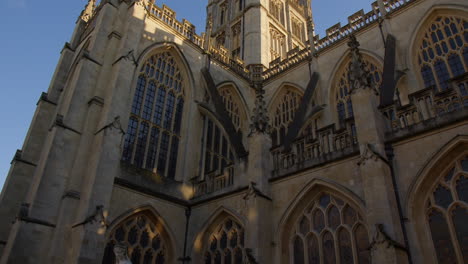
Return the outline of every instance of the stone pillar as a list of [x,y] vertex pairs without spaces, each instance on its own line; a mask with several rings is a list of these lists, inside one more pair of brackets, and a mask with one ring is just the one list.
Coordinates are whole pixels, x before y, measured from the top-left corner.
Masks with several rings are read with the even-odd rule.
[[257,95],[254,112],[252,118],[251,131],[248,138],[249,144],[249,152],[247,170],[247,178],[249,182],[249,189],[247,194],[244,198],[247,206],[247,214],[248,224],[246,227],[246,243],[248,263],[272,263],[272,248],[271,244],[272,238],[272,225],[271,221],[272,201],[269,196],[270,192],[270,188],[268,180],[273,169],[272,160],[270,149],[272,145],[271,139],[269,133],[270,127],[265,103],[263,97],[264,91],[261,83],[254,85]]
[[379,102],[376,87],[370,82],[369,73],[362,61],[358,48],[359,44],[353,35],[349,44],[351,48],[352,64],[351,68],[352,98],[355,122],[361,157],[358,163],[362,179],[367,210],[367,220],[371,237],[372,262],[381,264],[399,263],[407,263],[408,259],[406,255],[402,229],[393,185],[391,168],[386,157],[384,143],[385,123],[383,115],[379,112],[378,107]]

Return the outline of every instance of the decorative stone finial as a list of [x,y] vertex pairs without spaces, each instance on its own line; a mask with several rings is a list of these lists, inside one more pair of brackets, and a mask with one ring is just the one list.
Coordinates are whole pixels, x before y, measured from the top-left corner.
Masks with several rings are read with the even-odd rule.
[[84,21],[84,22],[88,22],[91,18],[96,7],[96,0],[88,0],[88,2],[83,11],[81,12],[80,19]]
[[350,77],[351,89],[350,87],[351,93],[358,89],[370,89],[374,91],[377,96],[379,93],[375,85],[372,80],[371,75],[366,65],[363,60],[362,55],[359,49],[360,44],[354,35],[351,35],[348,45],[351,49],[350,57],[351,57],[350,73]]
[[263,133],[270,134],[270,126],[269,121],[268,112],[266,108],[266,104],[264,98],[264,94],[265,92],[261,83],[254,83],[253,87],[254,87],[256,95],[255,108],[253,109],[252,122],[250,126],[250,132],[249,136],[255,133]]
[[205,32],[204,48],[206,51],[210,51],[209,50],[211,43],[210,44],[212,30],[213,26],[213,18],[211,13],[209,13],[207,19]]

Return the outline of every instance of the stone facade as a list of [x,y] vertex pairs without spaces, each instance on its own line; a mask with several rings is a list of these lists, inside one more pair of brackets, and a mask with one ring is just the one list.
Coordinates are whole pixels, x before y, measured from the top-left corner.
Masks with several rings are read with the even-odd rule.
[[466,0],[378,0],[370,13],[359,12],[349,17],[349,25],[328,28],[326,37],[315,36],[310,3],[306,0],[209,0],[206,32],[199,37],[190,21],[176,21],[174,11],[143,0],[90,0],[80,16],[71,40],[65,44],[48,92],[42,94],[22,149],[14,156],[9,174],[0,198],[0,263],[115,263],[114,247],[120,262],[151,263],[468,263],[468,235],[462,226],[468,219],[468,7]]

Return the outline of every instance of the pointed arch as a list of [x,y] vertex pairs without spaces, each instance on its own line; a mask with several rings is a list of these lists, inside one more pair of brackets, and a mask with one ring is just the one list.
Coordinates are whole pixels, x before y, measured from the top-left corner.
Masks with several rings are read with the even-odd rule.
[[279,146],[283,143],[286,136],[288,128],[294,119],[295,114],[299,107],[304,94],[304,90],[298,86],[294,84],[288,82],[284,82],[277,90],[275,94],[272,98],[268,105],[268,110],[270,117],[271,122],[272,134],[271,133],[273,147]]
[[409,47],[409,56],[403,56],[407,58],[406,64],[412,69],[421,88],[434,88],[438,91],[442,91],[449,88],[448,81],[452,78],[460,75],[468,71],[468,39],[463,35],[468,29],[468,7],[461,5],[433,5],[425,14],[414,29]]
[[249,111],[246,103],[244,98],[240,92],[238,86],[233,82],[229,81],[218,84],[217,89],[225,105],[225,108],[229,115],[231,119],[233,124],[237,131],[241,131],[245,128],[249,121],[248,115]]
[[169,263],[174,263],[176,257],[174,236],[161,216],[151,205],[145,205],[134,209],[128,210],[113,220],[109,226],[106,235],[106,246],[102,263],[113,263],[114,257],[113,246],[119,243],[125,244],[128,248],[128,254],[134,264],[149,263],[148,261],[160,264]]
[[[415,239],[419,246],[422,252],[431,252],[423,256],[425,263],[437,263],[436,259],[447,258],[452,256],[456,259],[451,259],[450,263],[465,263],[468,259],[468,252],[466,248],[462,248],[461,245],[466,245],[466,241],[460,243],[457,235],[462,234],[457,230],[456,221],[453,217],[452,211],[459,207],[465,210],[464,222],[468,221],[468,216],[466,215],[468,199],[468,191],[466,186],[468,181],[468,135],[460,135],[455,137],[451,140],[432,156],[418,174],[408,190],[406,208],[409,218],[413,224]],[[438,244],[441,238],[442,233],[433,231],[448,228],[444,238],[444,244]],[[443,255],[441,249],[447,252],[451,251],[450,256]],[[463,236],[467,236],[466,232]],[[444,246],[448,248],[441,248]]]
[[[364,202],[350,190],[338,184],[325,179],[314,179],[302,189],[299,193],[293,200],[285,211],[277,227],[277,240],[282,248],[279,250],[281,263],[291,263],[294,258],[294,246],[291,242],[293,238],[300,237],[306,248],[310,247],[313,252],[318,252],[318,244],[325,243],[324,237],[326,233],[335,234],[331,237],[337,237],[339,231],[345,228],[349,234],[352,234],[350,242],[353,246],[352,256],[362,259],[362,263],[370,263],[363,259],[371,253],[369,252],[358,252],[353,249],[363,249],[360,251],[365,251],[367,245],[361,245],[369,242],[369,239],[366,226],[366,214]],[[317,254],[312,255],[307,251],[304,256],[298,257],[307,260],[305,263],[314,263],[313,260],[319,258]],[[339,242],[336,238],[334,242],[334,247],[340,246]],[[320,256],[324,254],[323,247],[321,247]],[[340,217],[345,214],[350,214],[346,217]],[[350,220],[340,220],[341,218]],[[365,232],[361,231],[364,227]],[[305,244],[310,242],[314,244]],[[359,230],[359,235],[356,230]],[[341,256],[334,256],[338,258]]]
[[[230,250],[232,259],[240,255],[245,256],[245,250],[244,246],[245,232],[244,230],[246,219],[234,211],[224,206],[219,206],[204,223],[194,239],[192,252],[194,263],[204,263],[203,261],[209,252],[211,258],[213,258],[216,251],[221,249],[224,250],[227,248]],[[220,235],[223,236],[223,232],[226,233],[229,242],[229,246],[225,247],[221,245],[221,241],[218,239]],[[237,245],[231,245],[230,243],[234,236],[235,231],[237,238]],[[231,230],[229,221],[231,221],[235,228]],[[216,248],[213,242],[214,237],[217,241]],[[232,261],[230,263],[236,263],[238,262]],[[228,235],[228,231],[232,231]]]
[[[352,118],[354,115],[352,105],[350,90],[351,89],[348,76],[350,64],[351,63],[350,50],[348,49],[338,62],[329,79],[329,103],[335,113],[334,117],[336,124],[348,118]],[[370,51],[363,49],[359,49],[363,57],[363,60],[371,74],[372,81],[378,86],[382,82],[383,64],[383,59],[379,56]]]
[[[190,126],[189,122],[182,122],[189,114],[187,110],[191,105],[193,93],[190,69],[186,66],[186,61],[179,49],[173,44],[163,43],[165,44],[156,43],[145,49],[136,61],[135,75],[131,93],[133,100],[131,104],[130,115],[122,156],[122,161],[139,168],[145,169],[167,178],[180,178],[181,170],[177,170],[179,161],[178,157],[185,153],[179,153],[187,138],[186,128]],[[126,57],[135,59],[131,51]],[[118,61],[125,58],[121,57]]]
[[232,184],[234,180],[234,168],[233,164],[238,160],[239,156],[233,144],[231,136],[226,130],[220,118],[216,113],[212,111],[208,105],[199,102],[198,108],[201,114],[203,123],[202,130],[201,144],[200,173],[202,179],[206,179],[206,177],[214,177],[223,174],[228,176],[228,185]]
[[[186,87],[187,99],[193,100],[198,97],[197,90],[193,88],[196,87],[194,75],[191,67],[188,60],[183,52],[177,44],[173,42],[155,42],[143,49],[137,57],[136,60],[137,67],[136,67],[134,75],[136,76],[138,72],[138,68],[141,67],[141,64],[148,60],[153,54],[161,52],[170,52],[174,57],[177,61],[178,65],[182,66],[182,73],[186,75]],[[133,83],[136,83],[135,79]]]

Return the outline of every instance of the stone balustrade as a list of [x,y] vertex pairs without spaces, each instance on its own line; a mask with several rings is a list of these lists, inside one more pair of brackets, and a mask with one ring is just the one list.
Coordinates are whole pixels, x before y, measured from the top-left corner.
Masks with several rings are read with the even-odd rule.
[[394,104],[382,109],[383,114],[390,120],[392,130],[394,131],[409,127],[424,121],[456,111],[468,106],[468,74],[463,75],[451,81],[449,88],[442,92],[435,91],[435,87],[430,87],[412,94],[409,97],[411,102],[407,105],[401,107],[396,101]]
[[335,129],[335,124],[318,130],[313,134],[302,136],[295,141],[290,152],[283,152],[281,146],[272,150],[274,169],[273,176],[279,176],[285,173],[283,171],[293,171],[310,167],[306,164],[311,162],[314,164],[323,160],[327,160],[331,156],[341,157],[343,153],[357,149],[357,143],[356,132],[353,119],[349,119],[342,124],[340,129]]
[[226,188],[234,184],[234,164],[223,169],[221,174],[217,174],[217,170],[206,175],[204,180],[199,181],[193,183],[194,189],[194,198],[209,194]]

